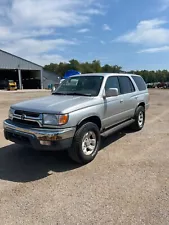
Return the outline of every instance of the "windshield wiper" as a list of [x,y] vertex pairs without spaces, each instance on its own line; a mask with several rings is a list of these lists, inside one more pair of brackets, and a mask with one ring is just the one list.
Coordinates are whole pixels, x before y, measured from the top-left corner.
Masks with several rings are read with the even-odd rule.
[[83,96],[91,96],[91,94],[87,94],[75,92],[62,93],[58,92],[53,92],[52,95],[70,95]]
[[91,94],[87,94],[75,92],[70,93],[72,92],[68,93],[65,94],[69,95],[73,95],[80,96],[91,96]]
[[67,95],[67,93],[65,93],[53,92],[52,95]]

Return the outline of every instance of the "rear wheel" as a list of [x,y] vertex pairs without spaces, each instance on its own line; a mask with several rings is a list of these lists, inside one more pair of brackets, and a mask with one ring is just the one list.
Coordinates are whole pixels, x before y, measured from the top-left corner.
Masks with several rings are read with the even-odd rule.
[[140,131],[144,126],[145,120],[145,108],[143,106],[139,106],[136,110],[134,120],[135,118],[135,122],[132,124],[131,128],[136,131]]
[[70,158],[75,161],[81,164],[86,164],[92,161],[96,156],[98,152],[100,145],[100,132],[98,127],[96,124],[89,122],[80,127],[77,131],[74,138],[72,146],[68,151]]

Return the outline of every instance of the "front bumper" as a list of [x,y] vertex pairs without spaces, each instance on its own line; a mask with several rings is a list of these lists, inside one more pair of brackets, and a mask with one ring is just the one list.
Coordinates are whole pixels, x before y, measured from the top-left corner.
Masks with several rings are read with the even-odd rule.
[[23,125],[17,124],[10,120],[5,120],[3,126],[4,124],[4,135],[6,139],[13,142],[18,144],[31,146],[35,149],[40,150],[55,150],[53,151],[66,149],[70,147],[71,147],[73,138],[75,133],[76,129],[75,127],[71,128],[58,129],[54,129],[34,128],[29,128]]

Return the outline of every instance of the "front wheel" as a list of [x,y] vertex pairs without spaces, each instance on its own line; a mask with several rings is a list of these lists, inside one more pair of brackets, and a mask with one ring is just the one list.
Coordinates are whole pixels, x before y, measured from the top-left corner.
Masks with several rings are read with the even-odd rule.
[[135,114],[135,118],[134,116],[135,121],[132,125],[131,128],[136,131],[140,131],[144,126],[145,120],[145,108],[142,106],[138,106],[140,107],[137,107]]
[[86,164],[92,161],[96,156],[99,150],[100,144],[100,132],[98,126],[95,124],[90,122],[86,122],[88,123],[83,124],[77,131],[74,138],[72,146],[68,151],[69,155],[72,160],[77,162],[81,164]]

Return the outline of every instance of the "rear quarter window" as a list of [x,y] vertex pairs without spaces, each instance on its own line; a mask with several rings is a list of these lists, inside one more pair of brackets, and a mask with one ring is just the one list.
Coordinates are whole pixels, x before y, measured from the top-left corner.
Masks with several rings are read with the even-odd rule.
[[132,76],[132,77],[136,84],[140,92],[141,91],[148,89],[147,88],[146,84],[142,77],[138,76]]

